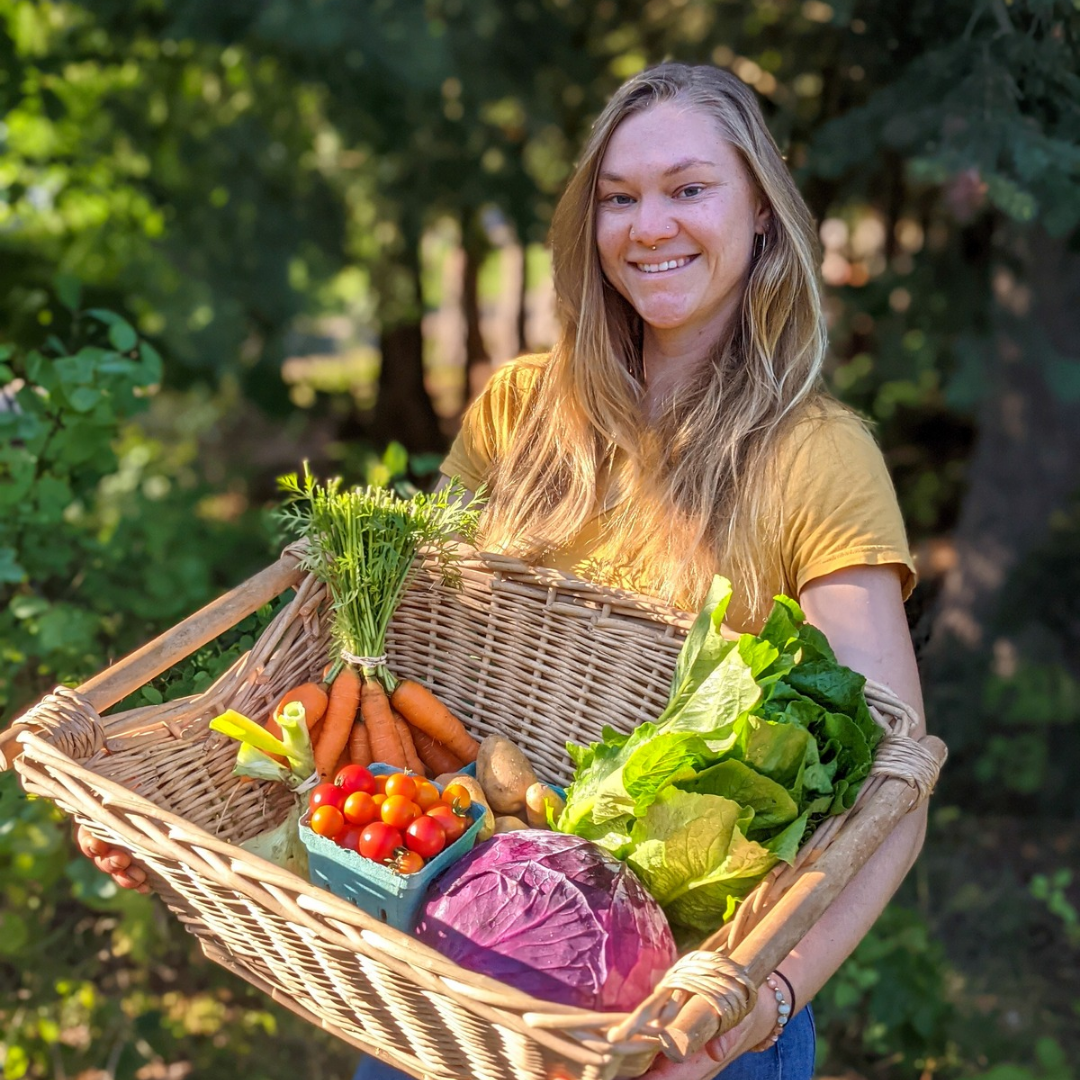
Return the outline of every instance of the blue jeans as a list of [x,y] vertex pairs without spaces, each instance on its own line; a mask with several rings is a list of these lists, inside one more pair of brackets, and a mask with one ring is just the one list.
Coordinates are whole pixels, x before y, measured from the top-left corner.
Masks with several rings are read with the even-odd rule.
[[[774,1046],[760,1053],[745,1053],[716,1074],[715,1080],[810,1080],[814,1069],[816,1038],[814,1022],[811,1010],[808,1005],[792,1018],[782,1036]],[[408,1080],[408,1075],[373,1058],[365,1057],[360,1064],[352,1080]]]

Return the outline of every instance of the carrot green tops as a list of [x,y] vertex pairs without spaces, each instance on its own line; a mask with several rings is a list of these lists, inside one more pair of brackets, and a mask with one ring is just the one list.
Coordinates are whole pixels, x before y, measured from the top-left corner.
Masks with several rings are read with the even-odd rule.
[[[796,597],[807,582],[842,568],[870,565],[896,565],[906,598],[915,584],[915,570],[893,486],[879,447],[858,418],[836,403],[826,403],[825,409],[794,423],[781,445],[777,465],[781,495],[781,550],[764,552],[760,572],[765,600],[760,610],[749,610],[737,581],[726,623],[734,630],[756,632],[767,617],[772,595],[783,593]],[[489,478],[492,462],[502,454],[543,368],[544,357],[523,357],[499,367],[465,415],[463,426],[440,470],[448,476],[458,476],[472,491]],[[605,528],[621,502],[617,464],[610,474],[598,475],[596,513],[570,542],[551,554],[546,561],[555,568],[613,586],[644,591],[642,568],[628,564],[605,540]],[[704,598],[690,595],[675,598],[679,607],[696,612]],[[725,567],[717,565],[716,572],[730,576]]]

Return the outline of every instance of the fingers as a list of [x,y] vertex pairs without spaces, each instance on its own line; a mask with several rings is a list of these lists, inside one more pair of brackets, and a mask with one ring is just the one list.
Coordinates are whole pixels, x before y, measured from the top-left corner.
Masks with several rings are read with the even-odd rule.
[[85,827],[81,826],[76,830],[76,842],[80,849],[100,871],[111,876],[116,883],[126,889],[132,889],[144,894],[150,892],[145,870],[133,862],[130,853],[113,846],[96,836]]

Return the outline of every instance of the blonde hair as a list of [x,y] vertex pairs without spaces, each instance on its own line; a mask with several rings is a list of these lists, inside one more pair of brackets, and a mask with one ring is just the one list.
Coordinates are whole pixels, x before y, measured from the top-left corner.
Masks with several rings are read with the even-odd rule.
[[[551,236],[560,336],[505,452],[494,463],[491,498],[482,523],[484,545],[537,561],[573,538],[596,512],[596,476],[618,447],[630,461],[629,494],[609,525],[605,546],[636,571],[638,586],[667,599],[700,598],[718,567],[730,576],[753,609],[763,600],[762,590],[775,584],[764,567],[777,565],[780,528],[776,450],[800,406],[816,396],[826,342],[818,283],[818,241],[812,218],[766,126],[754,94],[735,76],[713,67],[666,63],[635,76],[619,89],[598,118],[553,218]],[[752,184],[771,211],[763,252],[753,261],[741,307],[731,329],[659,417],[647,424],[640,404],[643,379],[641,318],[604,279],[595,242],[597,175],[613,132],[625,118],[669,101],[711,115],[741,159]]]

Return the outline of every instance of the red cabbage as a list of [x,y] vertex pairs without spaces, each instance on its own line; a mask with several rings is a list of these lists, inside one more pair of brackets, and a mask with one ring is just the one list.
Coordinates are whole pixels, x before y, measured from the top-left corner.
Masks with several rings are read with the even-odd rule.
[[496,835],[461,859],[433,884],[416,931],[419,938],[468,970],[493,977],[538,998],[593,1010],[629,1011],[644,999],[676,958],[676,947],[667,920],[657,902],[647,893],[631,869],[595,845],[579,837],[540,830],[522,830]]

